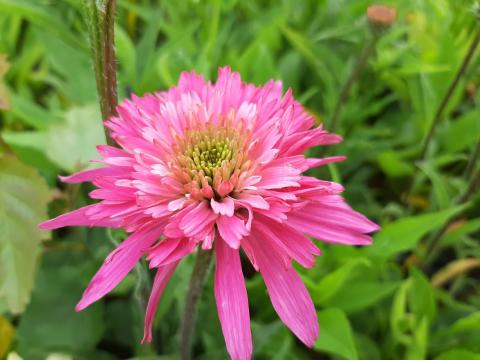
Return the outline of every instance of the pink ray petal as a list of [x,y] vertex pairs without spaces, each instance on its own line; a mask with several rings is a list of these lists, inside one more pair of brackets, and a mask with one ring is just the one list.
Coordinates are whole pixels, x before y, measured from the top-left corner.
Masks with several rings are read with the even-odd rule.
[[177,261],[181,259],[192,252],[197,244],[196,242],[187,238],[183,238],[173,239],[167,238],[169,239],[162,240],[159,245],[150,250],[147,259],[150,262],[149,267],[151,268],[161,266]]
[[180,261],[176,261],[164,266],[159,267],[156,274],[153,285],[151,294],[148,303],[145,316],[144,329],[144,336],[142,340],[142,344],[146,343],[151,342],[152,338],[152,329],[155,316],[158,306],[160,298],[168,282],[177,266]]
[[243,192],[237,196],[235,200],[235,202],[241,205],[245,205],[246,204],[253,208],[259,209],[268,210],[270,207],[269,203],[261,196],[253,193],[251,192]]
[[215,247],[216,251],[215,290],[215,297],[219,316],[228,352],[233,360],[250,360],[252,351],[252,341],[250,327],[250,319],[247,294],[240,261],[239,251],[232,248],[221,239],[217,239]]
[[177,247],[181,241],[181,238],[168,238],[161,240],[155,245],[150,249],[148,251],[147,261],[149,262],[149,268],[157,267],[162,265],[164,260],[168,258],[168,257]]
[[111,218],[97,219],[99,218],[94,219],[90,218],[86,213],[93,209],[98,205],[89,205],[67,213],[61,215],[55,218],[46,221],[38,225],[38,228],[46,230],[56,229],[69,226],[86,226],[109,227],[120,227],[120,222]]
[[363,233],[369,233],[378,231],[380,227],[363,215],[355,211],[343,201],[343,198],[339,197],[340,201],[336,203],[330,203],[326,204],[318,203],[310,203],[301,211],[307,213],[317,220],[326,223],[331,224],[331,226],[340,226]]
[[252,247],[257,264],[264,280],[273,306],[280,318],[300,340],[308,346],[312,347],[319,334],[318,321],[316,311],[310,296],[300,278],[291,265],[286,267],[280,256],[266,244],[259,239],[250,237],[243,239]]
[[315,263],[315,256],[320,255],[320,250],[313,243],[313,242],[301,233],[295,230],[289,226],[284,224],[280,224],[264,216],[256,216],[261,218],[255,223],[255,226],[261,234],[272,242],[272,246],[276,246],[304,267],[309,268],[313,267]]
[[243,237],[249,233],[245,225],[244,221],[236,216],[226,217],[228,216],[220,216],[216,222],[219,233],[222,238],[234,249],[238,249],[240,245],[240,241]]
[[118,284],[133,268],[147,249],[156,241],[163,231],[163,226],[159,227],[149,228],[139,230],[132,234],[125,240],[112,252],[108,256],[101,267],[95,275],[88,286],[76,307],[76,311],[80,311],[101,298],[118,285]]
[[228,196],[223,199],[220,201],[216,201],[213,197],[210,201],[212,210],[213,210],[215,214],[230,216],[233,216],[234,212],[234,201],[230,196],[229,198]]
[[344,226],[338,225],[334,225],[325,221],[320,220],[311,214],[309,214],[302,209],[300,211],[288,214],[287,224],[299,231],[306,233],[320,240],[330,243],[334,243],[352,245],[369,245],[372,241],[371,237],[348,227],[348,222]]
[[122,169],[113,167],[104,167],[102,168],[98,168],[86,170],[73,174],[69,176],[59,176],[60,180],[67,183],[80,183],[89,181],[93,181],[96,177],[103,176],[113,176],[122,175],[126,172]]
[[181,219],[179,224],[180,228],[186,236],[193,236],[212,224],[217,216],[208,206],[206,201],[202,201],[194,208],[190,211]]

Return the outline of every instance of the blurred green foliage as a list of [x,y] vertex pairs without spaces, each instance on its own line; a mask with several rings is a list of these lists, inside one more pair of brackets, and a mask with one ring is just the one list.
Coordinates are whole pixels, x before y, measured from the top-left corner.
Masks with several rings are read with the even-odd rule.
[[[368,249],[322,245],[323,253],[314,269],[301,272],[318,309],[321,334],[313,349],[305,349],[279,321],[271,307],[261,278],[246,267],[256,359],[436,359],[441,360],[480,359],[479,262],[464,262],[480,256],[480,210],[478,193],[460,205],[457,200],[471,179],[465,175],[469,159],[480,138],[480,115],[479,110],[480,56],[476,55],[455,90],[425,158],[419,162],[420,147],[440,103],[479,27],[472,12],[473,0],[394,0],[382,2],[398,7],[397,22],[383,34],[343,106],[337,128],[346,141],[326,152],[348,155],[348,162],[311,172],[316,176],[343,182],[351,206],[379,222],[383,228]],[[184,260],[166,290],[159,308],[153,346],[140,346],[143,316],[138,284],[152,281],[143,266],[139,266],[110,296],[78,315],[73,307],[94,272],[122,234],[83,228],[58,231],[46,242],[50,234],[36,230],[36,223],[47,218],[47,203],[52,216],[88,203],[89,185],[61,185],[56,177],[89,165],[87,160],[95,157],[95,145],[104,142],[81,0],[0,0],[0,51],[11,65],[0,81],[1,126],[0,193],[0,358],[13,351],[25,359],[45,359],[56,354],[64,359],[178,359],[178,329],[193,259]],[[322,0],[242,1],[234,0],[188,0],[182,1],[118,0],[116,31],[119,96],[124,99],[132,92],[139,95],[174,85],[181,71],[193,69],[214,80],[218,66],[227,64],[240,72],[245,80],[259,84],[271,78],[281,79],[321,122],[331,116],[341,90],[371,33],[365,13],[372,1]],[[198,359],[223,359],[227,356],[213,301],[212,281],[208,282],[201,300],[194,351]],[[426,246],[429,238],[451,219],[456,219],[432,250]],[[8,69],[0,60],[0,75]]]

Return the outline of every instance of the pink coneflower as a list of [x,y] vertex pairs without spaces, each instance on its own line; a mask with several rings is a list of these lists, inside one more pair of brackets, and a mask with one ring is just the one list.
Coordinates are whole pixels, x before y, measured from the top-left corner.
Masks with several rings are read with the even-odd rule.
[[369,234],[379,227],[350,208],[339,194],[343,189],[341,185],[302,175],[308,169],[345,159],[339,156],[320,159],[304,157],[303,152],[312,146],[338,144],[342,138],[320,128],[312,128],[314,120],[292,96],[291,91],[282,96],[282,82],[272,81],[260,87],[242,82],[238,73],[232,73],[229,68],[222,68],[214,85],[194,73],[183,73],[176,88],[125,101],[118,108],[118,115],[105,123],[120,148],[101,145],[98,149],[103,167],[78,173],[62,179],[71,183],[90,181],[97,187],[89,196],[102,201],[60,216],[41,225],[45,230],[68,226],[99,226],[124,228],[130,235],[108,257],[89,285],[76,309],[82,310],[108,293],[124,278],[145,253],[151,267],[158,268],[146,314],[144,341],[150,341],[152,324],[160,296],[180,260],[194,251],[208,251],[213,248],[216,256],[215,295],[220,320],[228,351],[233,359],[250,359],[252,348],[248,301],[240,260],[240,247],[263,277],[274,308],[281,319],[302,342],[311,347],[318,335],[318,324],[315,308],[305,287],[292,265],[292,259],[307,268],[311,268],[320,252],[308,235],[329,243],[364,245],[372,243]]

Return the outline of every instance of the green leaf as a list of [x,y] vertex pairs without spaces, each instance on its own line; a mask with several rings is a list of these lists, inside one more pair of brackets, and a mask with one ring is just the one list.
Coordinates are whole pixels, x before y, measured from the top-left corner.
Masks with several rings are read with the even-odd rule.
[[123,77],[124,85],[130,85],[135,84],[136,80],[136,54],[134,45],[132,41],[128,35],[122,27],[116,25],[115,31],[115,35],[116,53],[119,65],[119,66],[122,71],[119,71],[119,77]]
[[[313,298],[316,304],[325,304],[328,300],[331,297],[338,291],[359,266],[371,265],[367,259],[363,258],[359,258],[350,261],[333,272],[330,273],[324,277],[322,279],[318,284],[312,284],[310,280],[309,287],[313,288],[311,292]],[[307,283],[309,282],[307,278]]]
[[46,131],[5,132],[3,136],[9,145],[18,146],[30,147],[42,152],[54,163],[61,168],[70,172],[76,171],[81,166],[86,167],[89,161],[98,157],[96,149],[97,145],[105,144],[105,137],[100,114],[96,105],[88,105],[80,107],[74,107],[65,113],[64,120],[50,125]]
[[330,306],[335,306],[343,310],[348,313],[353,313],[364,309],[376,303],[392,294],[399,285],[399,282],[362,281],[357,279],[346,283],[340,290],[326,301],[326,304]]
[[51,122],[52,116],[48,111],[37,105],[33,102],[17,94],[11,93],[10,96],[12,107],[11,112],[20,118],[27,124],[37,129],[46,129]]
[[441,243],[443,245],[451,245],[459,243],[463,240],[465,236],[477,232],[480,228],[480,219],[472,219],[472,220],[459,224],[459,226],[451,230],[442,238]]
[[335,308],[329,308],[318,313],[318,320],[321,327],[320,335],[314,345],[314,349],[341,356],[343,359],[353,360],[358,359],[357,351],[355,345],[350,324],[343,311]]
[[41,6],[40,2],[29,0],[0,0],[0,12],[23,17],[33,23],[52,32],[56,35],[75,46],[82,48],[86,48],[85,42],[81,41],[81,37],[75,36],[65,24],[64,19],[61,19],[56,13],[53,7],[49,7]]
[[39,132],[32,131],[24,132],[3,132],[2,135],[3,139],[8,143],[15,153],[16,157],[22,162],[37,169],[39,172],[45,179],[50,187],[53,187],[56,183],[58,179],[58,167],[51,160],[47,158],[44,152],[46,141],[45,136],[37,136]]
[[424,172],[431,182],[432,186],[433,193],[434,193],[437,206],[440,209],[444,209],[448,207],[450,203],[451,197],[447,190],[447,179],[435,169],[434,165],[430,163],[425,162],[420,164],[419,163],[419,168]]
[[407,331],[407,299],[408,291],[411,283],[407,280],[400,286],[395,294],[392,306],[390,312],[390,319],[391,335],[395,342],[406,343],[410,343],[410,337],[404,333]]
[[65,170],[72,172],[77,170],[81,167],[87,166],[89,161],[98,157],[96,150],[96,145],[105,144],[105,137],[102,125],[100,114],[96,105],[90,105],[81,107],[72,108],[65,115],[65,119],[52,125],[45,131],[6,132],[4,135],[5,139],[10,145],[17,146],[31,147],[42,152],[55,164]]
[[468,112],[446,126],[440,134],[440,141],[443,147],[450,153],[454,153],[462,150],[474,144],[478,139],[478,135],[480,132],[480,123],[478,120],[480,115],[480,111],[476,110]]
[[381,360],[382,358],[380,351],[380,346],[382,345],[377,342],[373,340],[367,336],[361,333],[355,333],[354,335],[355,339],[355,343],[357,347],[359,355],[359,359],[377,360]]
[[44,31],[36,31],[35,33],[38,43],[42,44],[45,50],[45,58],[50,68],[52,73],[60,75],[57,81],[57,86],[60,94],[66,97],[76,104],[88,104],[97,101],[95,81],[90,59],[88,51],[68,44],[60,39],[59,37]]
[[42,131],[24,131],[22,132],[3,132],[2,136],[5,140],[10,146],[16,146],[27,147],[38,150],[44,153],[47,145],[47,136],[46,132]]
[[470,205],[466,204],[450,208],[442,211],[403,218],[388,224],[384,226],[382,230],[374,236],[374,244],[365,251],[368,253],[386,258],[400,252],[409,250],[415,247],[419,240],[425,235],[439,227],[455,215],[459,213]]
[[413,332],[413,336],[411,344],[409,344],[406,355],[405,360],[422,360],[426,359],[428,340],[429,327],[427,318],[423,317],[419,324],[415,328]]
[[437,360],[480,360],[480,354],[472,352],[467,350],[461,349],[454,349],[441,354],[434,359]]
[[78,314],[75,310],[75,304],[79,301],[84,287],[82,279],[82,266],[60,266],[50,267],[44,266],[39,273],[38,282],[32,297],[32,301],[20,321],[17,332],[18,347],[20,354],[27,358],[31,358],[31,351],[50,353],[60,349],[75,353],[85,353],[94,349],[101,338],[105,328],[103,303],[99,302]]
[[454,333],[456,333],[476,330],[480,330],[480,311],[478,311],[458,320],[451,326],[450,330]]
[[310,40],[302,34],[292,29],[284,26],[281,30],[293,47],[303,56],[304,56],[307,61],[314,66],[318,65],[319,59],[315,52],[314,47]]
[[436,304],[434,292],[430,282],[423,273],[412,267],[411,272],[412,285],[409,292],[411,309],[417,319],[421,319],[425,315],[430,324],[436,315]]
[[50,198],[49,190],[45,182],[35,170],[21,163],[17,159],[5,157],[0,159],[0,300],[5,301],[10,311],[14,313],[21,313],[29,301],[41,248],[41,241],[49,238],[49,232],[39,231],[36,225],[47,218],[47,204]]
[[105,144],[105,137],[102,126],[100,114],[96,105],[91,105],[82,107],[73,108],[67,112],[65,122],[54,125],[49,128],[47,135],[46,154],[52,161],[64,169],[71,172],[77,170],[80,165],[86,166],[89,160],[97,158],[96,145]]
[[411,163],[409,163],[402,159],[398,153],[394,151],[384,151],[378,155],[377,160],[381,168],[388,176],[393,177],[399,177],[408,176],[412,174],[414,169]]
[[254,354],[263,354],[269,358],[282,359],[291,359],[292,353],[295,349],[293,337],[281,322],[276,321],[267,325],[261,324],[254,322],[251,323],[253,341],[255,345],[254,348]]
[[396,345],[401,343],[405,348],[405,359],[410,360],[424,360],[427,354],[428,340],[431,320],[434,316],[435,312],[435,304],[431,287],[426,278],[419,272],[412,268],[411,277],[403,282],[395,295],[391,309],[390,322],[392,337]]

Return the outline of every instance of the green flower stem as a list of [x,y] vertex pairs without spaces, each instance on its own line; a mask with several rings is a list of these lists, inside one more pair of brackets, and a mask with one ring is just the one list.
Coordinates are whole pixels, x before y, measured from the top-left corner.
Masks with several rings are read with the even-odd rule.
[[351,89],[353,85],[361,74],[374,50],[377,42],[380,37],[380,33],[376,32],[372,32],[372,36],[369,40],[359,56],[355,65],[350,75],[347,80],[342,87],[334,109],[333,114],[327,124],[328,124],[326,128],[331,132],[335,132],[335,131],[342,106],[347,99],[349,95]]
[[[99,96],[102,118],[106,119],[116,114],[116,108],[117,104],[115,50],[114,45],[114,18],[115,14],[116,0],[84,0],[85,9],[94,68],[96,78],[97,90]],[[115,145],[107,129],[105,129],[106,140],[109,145]]]
[[[426,157],[427,151],[434,134],[436,128],[442,119],[445,110],[456,88],[474,56],[476,50],[480,42],[480,30],[479,28],[463,60],[461,65],[440,104],[437,110],[424,141],[420,152],[419,161],[424,161]],[[418,166],[412,176],[412,180],[406,192],[405,199],[407,199],[413,192],[416,185],[416,176],[418,172]],[[471,175],[473,170],[470,166],[470,160],[466,172],[467,175]],[[408,213],[413,212],[413,206],[409,204]]]
[[454,92],[458,85],[460,80],[464,74],[474,56],[476,50],[480,42],[480,28],[476,34],[463,60],[461,65],[443,98],[439,106],[423,143],[419,158],[420,160],[424,160],[431,141],[433,137],[435,131],[437,127],[441,121],[443,117],[444,112]]
[[204,283],[209,271],[210,266],[213,258],[213,251],[206,251],[200,250],[197,252],[196,261],[192,273],[186,300],[184,316],[181,328],[181,360],[191,360],[191,338],[195,325],[198,299],[199,300]]

